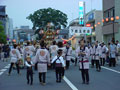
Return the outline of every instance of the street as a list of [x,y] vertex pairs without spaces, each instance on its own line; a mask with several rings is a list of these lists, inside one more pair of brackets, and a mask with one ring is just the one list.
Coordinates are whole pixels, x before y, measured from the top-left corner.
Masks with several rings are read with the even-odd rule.
[[106,65],[105,67],[102,67],[102,71],[100,72],[98,72],[94,69],[96,68],[90,68],[89,72],[90,78],[90,85],[82,84],[81,75],[80,70],[79,72],[78,66],[71,65],[69,70],[66,70],[64,80],[63,78],[62,83],[56,83],[55,73],[54,70],[48,70],[47,77],[46,85],[44,86],[43,86],[39,83],[38,72],[36,71],[34,71],[34,81],[32,86],[28,85],[27,86],[26,73],[26,69],[21,69],[21,75],[18,75],[16,70],[13,70],[10,76],[7,75],[8,70],[9,66],[9,62],[4,62],[0,61],[1,65],[0,66],[0,90],[33,90],[119,90],[120,88],[119,82],[120,80],[120,64],[119,64],[114,68],[110,68]]

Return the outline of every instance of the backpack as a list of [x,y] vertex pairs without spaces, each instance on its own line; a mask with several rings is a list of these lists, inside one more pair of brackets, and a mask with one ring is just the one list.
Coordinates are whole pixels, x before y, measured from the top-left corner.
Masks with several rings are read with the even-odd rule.
[[58,56],[57,59],[53,62],[55,62],[55,67],[62,67],[62,63],[56,63],[57,60],[61,61],[60,60]]

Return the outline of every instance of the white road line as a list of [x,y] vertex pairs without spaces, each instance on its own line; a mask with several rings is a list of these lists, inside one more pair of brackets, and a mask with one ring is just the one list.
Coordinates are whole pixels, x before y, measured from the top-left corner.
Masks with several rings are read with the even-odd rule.
[[8,65],[4,67],[4,68],[8,69],[10,66]]
[[0,71],[3,72],[4,72],[8,69],[1,69]]
[[8,65],[3,68],[5,69],[1,69],[0,72],[0,77],[10,66],[10,64],[8,64]]
[[102,68],[115,72],[120,74],[120,72],[113,69],[108,68],[103,66],[101,66]]
[[78,90],[67,78],[65,75],[64,78],[63,78],[66,83],[70,86],[72,90]]
[[4,72],[0,72],[0,77],[3,73]]

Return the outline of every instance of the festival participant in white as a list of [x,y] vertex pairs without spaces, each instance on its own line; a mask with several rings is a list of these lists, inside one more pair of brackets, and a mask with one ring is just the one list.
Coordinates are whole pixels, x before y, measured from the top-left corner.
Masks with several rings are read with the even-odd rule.
[[63,66],[65,70],[65,65],[64,60],[62,56],[62,50],[60,48],[58,51],[58,55],[54,57],[51,63],[54,63],[55,61],[55,66],[56,78],[56,82],[60,82],[59,83],[61,82],[62,74],[62,68]]
[[66,62],[66,69],[69,69],[70,63],[72,56],[72,47],[70,47],[70,43],[67,43],[66,46],[65,58]]
[[83,40],[80,41],[80,46],[76,49],[76,53],[78,57],[79,63],[79,67],[81,72],[83,83],[83,84],[87,83],[85,84],[89,84],[89,60],[90,54],[88,48],[89,47],[85,47],[85,41]]
[[17,48],[16,50],[17,46],[18,45],[14,44],[14,48],[13,49],[12,48],[10,52],[11,64],[9,70],[8,75],[10,75],[14,64],[16,64],[17,72],[19,74],[20,74],[19,65],[19,60],[21,59],[21,55],[18,49]]
[[37,67],[38,65],[37,69],[38,67],[39,76],[39,80],[42,85],[45,85],[46,83],[46,79],[47,65],[51,66],[50,65],[50,55],[48,51],[45,47],[45,45],[44,41],[41,41],[40,46],[42,47],[39,49],[38,50],[35,57],[35,63],[38,63]]
[[98,45],[98,41],[97,40],[94,47],[95,57],[96,69],[96,71],[100,72],[101,71],[100,58],[101,50],[101,46]]

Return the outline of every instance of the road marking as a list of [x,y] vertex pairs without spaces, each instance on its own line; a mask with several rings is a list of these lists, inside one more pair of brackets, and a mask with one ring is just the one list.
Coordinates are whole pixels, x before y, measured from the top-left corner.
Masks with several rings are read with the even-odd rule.
[[4,67],[4,68],[8,69],[10,66],[8,65]]
[[113,69],[108,68],[103,66],[101,66],[102,68],[115,72],[120,74],[120,72]]
[[7,70],[10,66],[10,64],[8,64],[8,65],[3,68],[5,69],[1,69],[0,72],[0,77],[6,70],[7,72]]
[[0,72],[0,75],[4,74],[2,73],[4,72]]
[[78,90],[67,78],[65,75],[64,78],[63,78],[66,83],[70,86],[72,90]]
[[1,69],[0,71],[3,72],[4,72],[8,69]]

